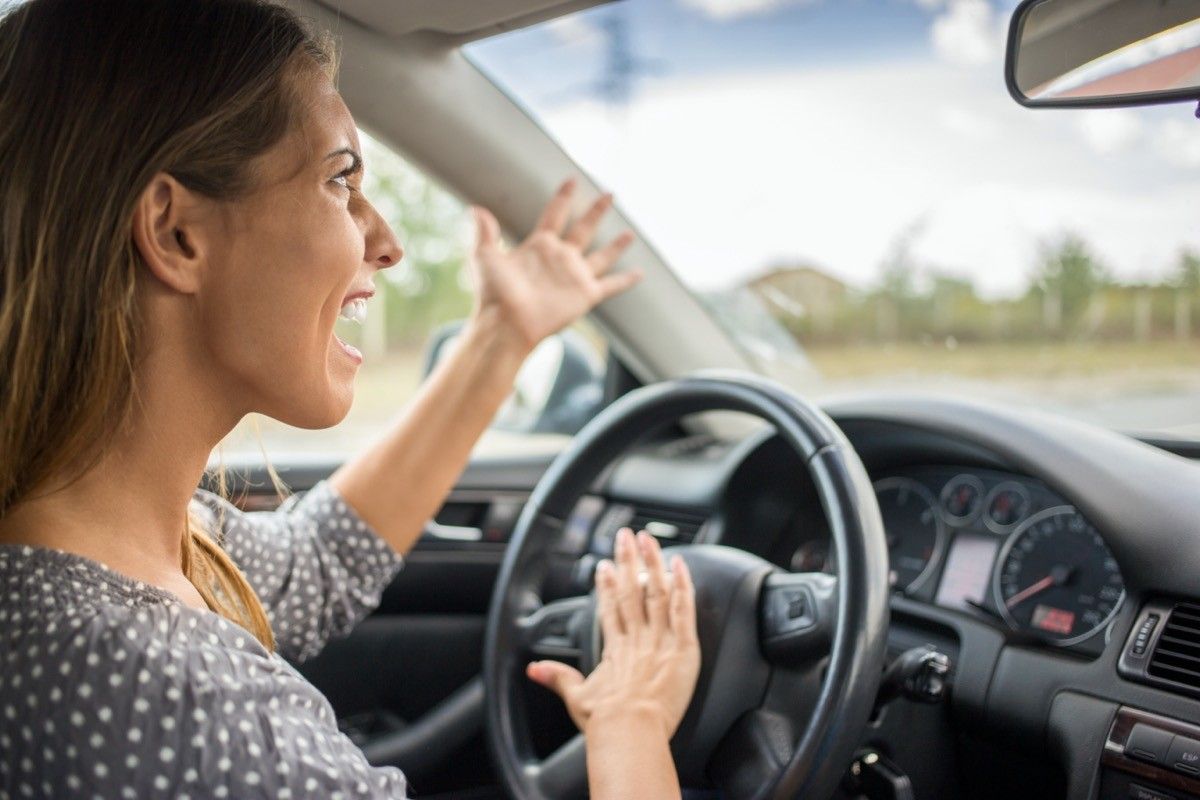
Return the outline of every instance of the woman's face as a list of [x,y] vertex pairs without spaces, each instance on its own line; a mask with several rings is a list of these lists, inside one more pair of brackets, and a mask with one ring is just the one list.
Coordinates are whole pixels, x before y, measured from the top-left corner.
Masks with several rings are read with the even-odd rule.
[[361,151],[353,118],[330,81],[314,70],[298,78],[298,122],[288,136],[257,161],[257,189],[249,196],[219,206],[219,235],[214,240],[199,304],[205,346],[226,388],[235,394],[238,411],[256,411],[301,428],[333,426],[347,414],[353,397],[353,381],[363,356],[334,335],[334,325],[344,305],[356,298],[369,299],[376,271],[396,264],[404,254],[391,229],[361,193]]

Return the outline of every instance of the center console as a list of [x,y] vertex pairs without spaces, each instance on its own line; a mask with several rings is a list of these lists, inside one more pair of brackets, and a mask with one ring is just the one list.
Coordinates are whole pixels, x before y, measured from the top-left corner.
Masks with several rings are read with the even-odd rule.
[[1101,761],[1102,771],[1099,798],[1103,800],[1200,800],[1200,726],[1122,706],[1118,711],[1108,734]]

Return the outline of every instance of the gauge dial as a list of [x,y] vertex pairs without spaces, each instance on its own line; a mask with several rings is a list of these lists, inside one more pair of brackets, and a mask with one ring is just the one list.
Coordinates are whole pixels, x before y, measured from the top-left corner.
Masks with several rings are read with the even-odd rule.
[[896,477],[882,480],[875,484],[876,495],[885,525],[889,557],[889,576],[892,587],[902,591],[912,591],[923,585],[934,571],[937,555],[941,552],[945,536],[945,530],[933,494],[921,484],[908,478]]
[[952,479],[946,484],[941,493],[941,504],[948,521],[955,525],[970,523],[978,514],[984,500],[984,488],[982,483],[977,477],[967,474],[961,474]]
[[1059,506],[1038,513],[1017,527],[1003,546],[993,579],[995,601],[1003,617],[1013,629],[1032,633],[1060,645],[1075,644],[1097,633],[1113,618],[1124,598],[1124,584],[1116,561],[1096,530],[1072,506]]
[[1022,485],[1014,481],[1007,481],[996,486],[990,491],[984,504],[985,523],[993,530],[999,532],[1007,532],[1024,519],[1030,510],[1032,502],[1028,490]]

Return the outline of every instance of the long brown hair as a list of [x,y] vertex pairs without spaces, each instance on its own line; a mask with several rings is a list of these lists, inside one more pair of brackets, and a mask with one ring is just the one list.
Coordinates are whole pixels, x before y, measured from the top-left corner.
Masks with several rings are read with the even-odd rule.
[[[295,119],[294,71],[316,67],[332,76],[336,59],[329,39],[313,35],[291,11],[262,0],[29,0],[3,15],[0,24],[0,517],[35,492],[74,480],[96,464],[138,402],[135,372],[146,336],[135,300],[137,280],[147,271],[132,238],[132,217],[138,197],[154,175],[166,171],[190,189],[216,199],[235,199],[255,188],[252,160],[281,140]],[[191,513],[183,533],[183,570],[212,609],[247,628],[271,650],[275,645],[266,613],[247,579]]]

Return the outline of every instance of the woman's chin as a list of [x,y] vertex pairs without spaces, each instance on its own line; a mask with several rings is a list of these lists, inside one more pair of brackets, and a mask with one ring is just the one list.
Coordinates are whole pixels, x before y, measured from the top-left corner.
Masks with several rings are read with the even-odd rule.
[[357,360],[346,350],[350,347],[331,335],[323,370],[286,389],[278,385],[274,386],[272,407],[276,413],[267,412],[269,416],[293,427],[305,429],[321,429],[333,427],[343,421],[350,412],[354,397],[354,384],[361,356]]
[[330,428],[342,422],[349,413],[353,398],[352,389],[336,390],[331,387],[324,403],[318,405],[314,403],[304,408],[292,408],[287,415],[271,415],[280,421],[293,427],[312,430]]
[[278,404],[284,406],[278,412],[268,414],[277,420],[293,427],[312,430],[330,428],[342,422],[350,411],[354,397],[353,374],[345,374],[345,370],[331,371],[325,377],[321,386],[289,393],[287,400]]

